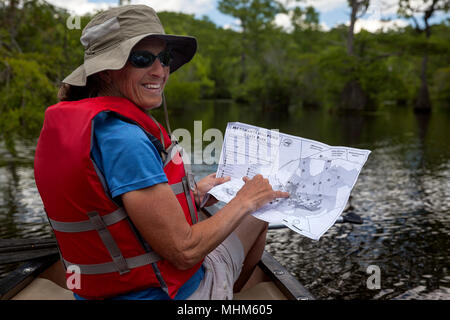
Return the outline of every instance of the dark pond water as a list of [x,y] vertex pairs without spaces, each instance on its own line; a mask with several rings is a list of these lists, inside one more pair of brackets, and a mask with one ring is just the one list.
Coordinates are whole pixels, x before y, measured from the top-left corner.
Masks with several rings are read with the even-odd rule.
[[[256,112],[252,107],[222,102],[206,102],[194,107],[170,110],[171,128],[186,128],[198,142],[202,137],[194,135],[194,121],[202,120],[202,132],[214,127],[223,132],[228,121],[238,121],[278,130],[282,132],[316,140],[332,145],[340,145],[371,149],[372,153],[362,171],[352,194],[351,204],[365,222],[361,225],[336,224],[318,241],[314,241],[286,229],[269,231],[266,250],[273,254],[295,277],[317,297],[323,299],[450,299],[449,249],[450,221],[450,112],[436,110],[429,116],[419,116],[406,109],[360,114],[355,113],[338,115],[316,110],[295,110],[288,116],[267,112]],[[52,237],[34,181],[32,163],[36,140],[28,141],[16,141],[17,156],[12,157],[0,141],[0,238],[35,238]],[[368,289],[366,282],[370,275],[366,272],[369,265],[379,266],[381,276],[380,289]],[[215,171],[217,165],[194,165],[193,169],[198,178]],[[0,277],[15,266],[9,265],[0,267]]]

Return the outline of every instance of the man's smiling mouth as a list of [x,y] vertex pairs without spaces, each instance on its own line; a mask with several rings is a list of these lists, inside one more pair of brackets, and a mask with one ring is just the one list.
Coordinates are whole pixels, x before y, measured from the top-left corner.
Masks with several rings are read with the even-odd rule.
[[159,89],[161,88],[161,84],[144,84],[143,86],[148,89]]

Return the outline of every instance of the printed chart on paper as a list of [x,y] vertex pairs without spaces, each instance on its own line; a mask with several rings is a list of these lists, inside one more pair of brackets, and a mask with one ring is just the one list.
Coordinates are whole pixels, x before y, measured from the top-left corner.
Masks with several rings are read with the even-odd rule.
[[361,170],[371,151],[367,150],[345,147],[334,147],[319,142],[237,122],[228,123],[216,176],[230,176],[231,180],[210,190],[209,193],[219,200],[226,203],[232,200],[244,184],[242,177],[247,176],[251,178],[258,173],[268,179],[274,190],[288,191],[291,197],[284,199],[277,199],[255,212],[254,216],[270,223],[283,224],[294,231],[312,239],[317,240],[332,226],[343,211]]

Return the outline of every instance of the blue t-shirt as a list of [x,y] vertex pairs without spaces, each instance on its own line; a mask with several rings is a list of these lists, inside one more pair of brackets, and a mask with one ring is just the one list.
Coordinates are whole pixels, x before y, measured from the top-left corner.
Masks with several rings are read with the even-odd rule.
[[[156,148],[148,138],[142,129],[135,125],[119,119],[109,112],[102,112],[94,118],[94,137],[91,152],[92,158],[104,177],[112,197],[118,199],[120,195],[130,191],[146,188],[156,184],[169,182],[163,170],[163,164],[160,156]],[[113,299],[154,300],[170,298],[160,287],[152,287],[138,292],[133,292],[116,297]],[[203,265],[179,290],[174,299],[187,299],[197,288],[204,275]],[[75,294],[76,299],[82,299],[81,297]]]

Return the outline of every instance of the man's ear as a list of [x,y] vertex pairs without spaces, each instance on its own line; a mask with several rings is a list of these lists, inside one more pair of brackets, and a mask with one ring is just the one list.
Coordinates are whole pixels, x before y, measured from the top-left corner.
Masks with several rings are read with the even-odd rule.
[[110,84],[112,82],[111,73],[110,75],[110,70],[106,70],[102,71],[98,73],[101,80],[105,83]]

